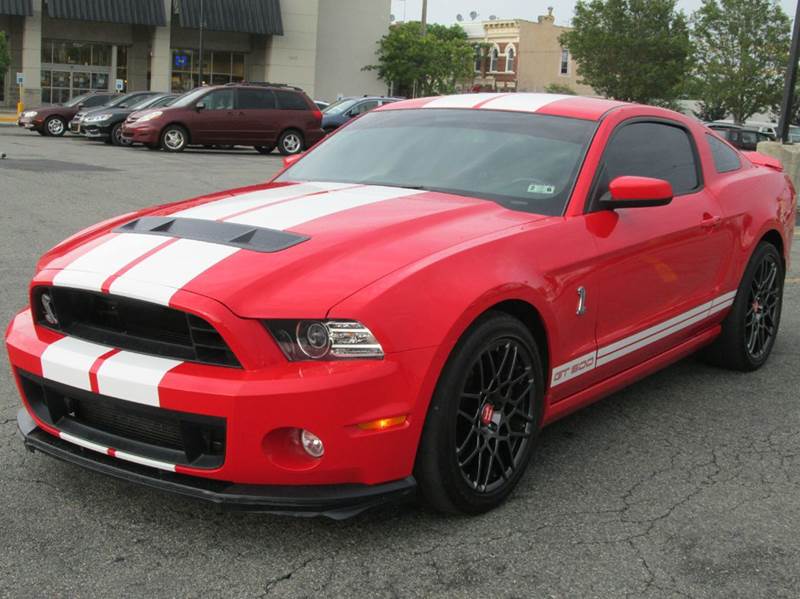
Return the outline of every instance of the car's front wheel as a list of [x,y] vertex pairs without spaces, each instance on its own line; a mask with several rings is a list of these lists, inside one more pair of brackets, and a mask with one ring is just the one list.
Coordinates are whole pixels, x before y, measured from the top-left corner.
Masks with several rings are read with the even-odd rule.
[[184,128],[178,125],[169,125],[162,131],[160,144],[161,148],[169,152],[182,152],[186,147],[188,143],[188,133]]
[[478,320],[465,334],[454,349],[442,373],[429,407],[415,464],[415,474],[423,498],[434,508],[442,512],[474,514],[485,512],[499,505],[517,485],[531,457],[534,439],[539,429],[544,392],[542,363],[535,339],[521,321],[501,312],[489,312]]
[[301,153],[304,148],[304,142],[302,134],[296,130],[289,130],[282,133],[278,141],[277,145],[279,152],[283,155],[292,155]]
[[129,146],[130,144],[122,135],[122,129],[123,123],[119,123],[114,125],[111,131],[110,136],[110,141],[113,145],[118,146]]
[[54,116],[49,118],[45,122],[45,129],[46,133],[50,136],[59,137],[63,136],[66,130],[66,123],[64,119],[58,116]]
[[723,322],[721,334],[703,354],[706,359],[717,366],[742,371],[752,371],[761,367],[767,360],[773,348],[777,334],[781,315],[785,269],[781,254],[775,246],[763,241],[757,247],[746,268],[730,312]]

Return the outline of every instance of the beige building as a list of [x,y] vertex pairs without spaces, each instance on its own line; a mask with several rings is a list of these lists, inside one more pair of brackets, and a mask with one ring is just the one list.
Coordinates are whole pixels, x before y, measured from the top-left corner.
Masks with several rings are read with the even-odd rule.
[[18,96],[16,73],[24,75],[23,98],[26,106],[60,102],[90,90],[116,90],[118,80],[126,90],[186,91],[200,84],[200,22],[203,17],[203,83],[218,84],[246,80],[285,83],[302,87],[312,98],[331,101],[342,95],[381,94],[387,90],[373,72],[362,72],[361,67],[374,62],[378,40],[388,31],[391,0],[113,0],[0,0],[0,30],[8,34],[12,61],[0,94],[0,106],[15,106]]
[[551,8],[547,15],[540,16],[536,22],[520,19],[461,23],[476,49],[474,89],[503,91],[542,92],[551,84],[566,85],[580,95],[596,95],[591,87],[580,84],[577,66],[566,48],[561,47],[559,36],[570,28],[556,25]]

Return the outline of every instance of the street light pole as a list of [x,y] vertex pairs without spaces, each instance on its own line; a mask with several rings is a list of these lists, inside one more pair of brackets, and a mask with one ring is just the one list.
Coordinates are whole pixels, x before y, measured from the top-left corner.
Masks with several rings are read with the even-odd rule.
[[202,86],[203,82],[204,50],[203,38],[204,30],[204,0],[200,0],[200,20],[199,43],[199,67],[198,71],[199,75],[198,81],[198,85]]
[[422,15],[421,17],[422,35],[424,35],[427,33],[427,8],[428,0],[422,0]]
[[792,39],[788,67],[786,72],[784,93],[781,108],[778,136],[783,143],[789,142],[789,132],[790,120],[797,78],[798,62],[800,58],[800,0],[798,0],[794,22]]

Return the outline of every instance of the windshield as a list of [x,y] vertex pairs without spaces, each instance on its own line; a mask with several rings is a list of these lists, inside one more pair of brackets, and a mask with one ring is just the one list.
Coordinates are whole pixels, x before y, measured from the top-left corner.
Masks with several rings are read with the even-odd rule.
[[161,96],[146,95],[139,98],[133,100],[128,103],[128,108],[133,109],[140,109],[145,108],[149,106],[157,100],[161,98]]
[[358,101],[354,99],[343,99],[335,102],[326,107],[322,112],[326,114],[339,114],[347,110],[355,104]]
[[91,94],[83,94],[78,96],[74,97],[70,100],[64,103],[63,106],[68,107],[74,107],[85,101]]
[[176,100],[172,105],[175,107],[186,107],[192,105],[202,96],[210,91],[210,88],[206,87],[200,87],[185,93]]
[[595,129],[595,123],[578,119],[502,111],[443,109],[406,109],[368,113],[326,140],[279,177],[277,181],[327,181],[360,184],[377,184],[445,192],[493,200],[510,209],[557,216],[563,213],[584,155]]

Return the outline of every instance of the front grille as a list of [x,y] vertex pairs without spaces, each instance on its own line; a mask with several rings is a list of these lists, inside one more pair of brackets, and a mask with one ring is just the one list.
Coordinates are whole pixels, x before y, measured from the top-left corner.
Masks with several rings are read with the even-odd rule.
[[198,415],[141,405],[96,394],[49,381],[23,371],[18,371],[24,394],[29,404],[39,418],[62,431],[107,447],[166,462],[201,468],[217,468],[224,462],[226,439],[226,420],[221,418]]
[[[240,363],[218,331],[209,323],[200,317],[168,307],[133,299],[80,290],[57,287],[39,287],[34,292],[32,302],[38,323],[71,336],[121,349],[170,358],[228,367],[240,367]],[[45,294],[49,296],[52,309],[58,321],[57,325],[47,322],[41,296]]]

